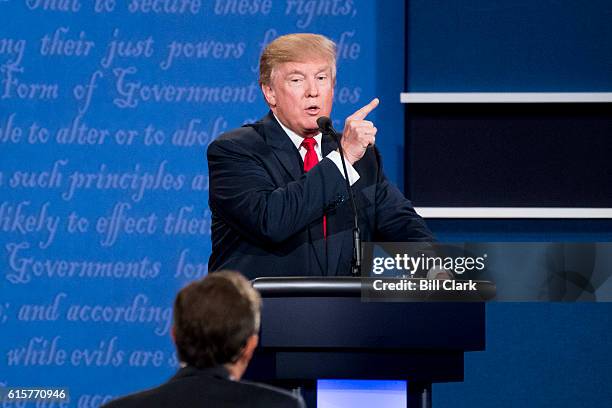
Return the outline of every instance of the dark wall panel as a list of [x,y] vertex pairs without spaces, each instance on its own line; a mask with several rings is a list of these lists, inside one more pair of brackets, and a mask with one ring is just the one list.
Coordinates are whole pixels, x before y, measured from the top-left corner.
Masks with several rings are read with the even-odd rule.
[[407,132],[406,153],[409,166],[406,189],[417,206],[504,206],[547,207],[612,207],[612,162],[610,158],[612,151],[612,110],[609,104],[424,104],[407,106]]
[[612,91],[612,67],[612,3],[608,0],[537,0],[408,0],[407,46],[408,50],[408,90],[415,92],[536,92]]

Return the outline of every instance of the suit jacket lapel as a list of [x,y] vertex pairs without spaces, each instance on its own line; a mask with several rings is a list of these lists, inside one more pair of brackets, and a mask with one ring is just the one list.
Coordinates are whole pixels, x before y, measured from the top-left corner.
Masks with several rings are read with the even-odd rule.
[[[279,124],[271,111],[262,121],[264,126],[266,142],[282,166],[291,177],[295,180],[300,179],[303,175],[303,162],[299,153],[292,141]],[[318,266],[321,274],[325,276],[326,264],[326,254],[325,241],[321,238],[322,230],[322,226],[319,222],[308,226],[308,239],[314,250],[316,258],[314,261]]]
[[271,111],[263,118],[263,122],[265,131],[266,143],[271,147],[274,154],[287,172],[294,180],[298,180],[303,174],[303,165],[299,153],[288,136],[277,122]]
[[[324,275],[333,275],[337,273],[336,271],[339,260],[339,251],[341,251],[341,243],[338,236],[334,237],[332,236],[336,231],[330,230],[330,226],[332,225],[331,218],[336,216],[336,213],[327,215],[328,234],[327,239],[320,239],[314,242],[314,244],[319,260],[323,260],[322,269]],[[321,149],[322,157],[324,158],[331,152],[337,149],[337,144],[331,136],[327,135],[323,135],[321,141]],[[311,234],[321,235],[320,231],[311,231]],[[315,228],[322,229],[322,225],[317,223]]]
[[326,157],[329,153],[338,148],[337,144],[333,138],[331,136],[327,135],[323,135],[322,138],[322,157]]
[[[346,214],[335,211],[327,215],[328,219],[328,238],[325,240],[327,257],[327,266],[328,274],[333,275],[338,275],[338,265],[343,249],[343,245],[346,232],[338,231],[334,231],[334,226],[342,225],[342,223],[331,221],[337,218],[342,219],[348,215]],[[322,154],[324,158],[326,156],[331,152],[337,149],[338,145],[332,137],[328,135],[323,135],[322,140]]]

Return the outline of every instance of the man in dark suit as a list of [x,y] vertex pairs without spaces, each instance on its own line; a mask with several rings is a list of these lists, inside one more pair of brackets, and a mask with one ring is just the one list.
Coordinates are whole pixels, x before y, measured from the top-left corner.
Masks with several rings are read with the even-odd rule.
[[[313,34],[292,34],[277,38],[266,47],[260,59],[260,85],[270,109],[268,115],[258,122],[223,134],[208,147],[208,159],[210,182],[209,202],[212,213],[212,252],[209,262],[209,272],[229,267],[238,270],[248,277],[287,275],[304,276],[349,275],[353,251],[352,230],[353,220],[337,144],[330,136],[320,134],[316,118],[330,115],[336,75],[336,45],[325,37]],[[388,182],[383,172],[380,154],[374,145],[377,129],[366,117],[380,102],[375,99],[346,119],[341,143],[349,172],[349,180],[356,199],[362,241],[430,241],[434,238],[424,222],[397,188]]]
[[175,301],[173,335],[182,368],[167,382],[157,387],[112,401],[103,407],[114,408],[147,407],[151,408],[180,407],[218,407],[305,408],[302,398],[285,391],[265,385],[240,381],[257,346],[260,320],[261,297],[240,273],[226,271],[213,274],[190,284],[180,291]]

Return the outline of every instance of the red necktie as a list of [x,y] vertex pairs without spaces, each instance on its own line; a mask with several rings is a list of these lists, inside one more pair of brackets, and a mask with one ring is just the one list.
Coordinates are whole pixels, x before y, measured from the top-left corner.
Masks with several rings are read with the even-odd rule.
[[[304,171],[307,172],[315,166],[319,161],[317,154],[315,150],[315,146],[317,145],[317,141],[313,137],[308,137],[303,139],[301,146],[306,149],[306,154],[304,158]],[[326,218],[327,217],[323,216],[323,235],[326,240]]]

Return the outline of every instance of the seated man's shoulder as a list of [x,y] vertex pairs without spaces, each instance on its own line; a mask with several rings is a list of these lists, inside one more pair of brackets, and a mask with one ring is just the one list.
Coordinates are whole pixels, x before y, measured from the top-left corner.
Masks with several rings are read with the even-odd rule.
[[122,408],[151,407],[168,408],[178,406],[188,408],[193,407],[222,408],[247,406],[257,408],[306,408],[301,397],[297,397],[288,391],[262,384],[243,381],[239,382],[217,378],[205,380],[192,377],[172,380],[157,387],[116,399],[103,406],[102,408]]
[[264,384],[245,381],[238,382],[245,390],[248,394],[252,396],[250,406],[283,407],[289,408],[294,407],[305,408],[305,404],[302,398],[297,396],[290,392],[290,391]]
[[148,404],[147,402],[160,401],[158,400],[160,393],[160,387],[156,387],[148,390],[142,391],[112,400],[106,404],[102,405],[101,408],[127,408],[145,406],[161,406],[156,404]]

